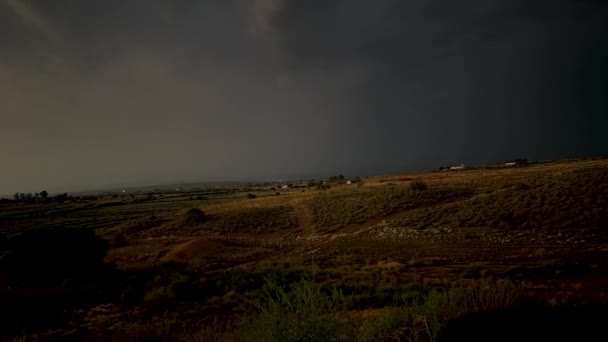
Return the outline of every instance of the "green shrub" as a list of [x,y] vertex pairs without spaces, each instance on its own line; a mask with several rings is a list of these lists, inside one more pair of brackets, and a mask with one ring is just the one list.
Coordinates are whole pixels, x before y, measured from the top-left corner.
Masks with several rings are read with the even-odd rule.
[[360,340],[367,341],[389,340],[406,341],[436,341],[439,334],[447,322],[468,313],[497,310],[512,307],[520,296],[520,289],[509,282],[497,283],[491,283],[487,281],[482,281],[469,288],[437,289],[431,292],[419,302],[409,306],[404,306],[390,310],[385,314],[379,317],[363,329]]
[[265,293],[262,298],[254,302],[260,313],[249,321],[242,332],[243,341],[350,341],[355,340],[355,328],[343,320],[339,319],[340,313],[345,314],[348,304],[348,298],[335,288],[328,292],[324,292],[318,283],[305,279],[286,289],[271,281],[267,281]]

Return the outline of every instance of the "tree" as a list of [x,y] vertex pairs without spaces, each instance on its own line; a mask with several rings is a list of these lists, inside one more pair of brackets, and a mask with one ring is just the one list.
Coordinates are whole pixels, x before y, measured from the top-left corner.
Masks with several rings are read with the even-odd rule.
[[44,199],[46,199],[48,196],[48,192],[45,190],[44,190],[40,192],[40,196]]
[[21,193],[17,192],[13,195],[16,201],[17,199],[17,202],[20,198],[20,194]]

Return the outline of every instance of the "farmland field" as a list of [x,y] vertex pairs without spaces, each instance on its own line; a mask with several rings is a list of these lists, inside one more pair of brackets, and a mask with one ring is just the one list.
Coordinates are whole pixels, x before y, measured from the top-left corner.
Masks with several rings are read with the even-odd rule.
[[[278,190],[276,185],[267,185],[173,192],[99,196],[93,199],[75,199],[62,203],[19,203],[11,200],[0,204],[0,266],[0,298],[10,303],[2,308],[4,338],[25,337],[111,339],[236,340],[286,340],[289,332],[313,340],[458,340],[466,324],[502,315],[501,310],[537,310],[547,317],[562,312],[550,323],[521,315],[508,316],[523,327],[531,324],[541,330],[546,324],[580,317],[593,321],[606,303],[608,285],[608,159],[587,159],[535,163],[519,167],[485,167],[414,174],[367,177],[357,184],[329,181],[325,187],[304,186]],[[83,257],[88,250],[74,246],[97,241],[106,247],[102,260],[89,272],[53,268],[54,256],[64,264]],[[48,310],[33,318],[29,316],[39,300],[48,301]],[[8,267],[24,257],[33,271]],[[66,237],[55,243],[51,233],[56,230]],[[44,240],[28,245],[40,230]],[[596,332],[591,326],[579,336]],[[91,232],[72,238],[74,231]],[[516,328],[508,333],[525,334]]]

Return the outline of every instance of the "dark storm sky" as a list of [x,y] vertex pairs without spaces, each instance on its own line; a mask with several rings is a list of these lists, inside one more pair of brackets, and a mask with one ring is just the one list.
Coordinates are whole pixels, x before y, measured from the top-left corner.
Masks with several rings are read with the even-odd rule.
[[0,0],[0,194],[18,191],[61,190],[169,182],[238,179],[280,179],[341,174],[356,175],[432,169],[445,164],[494,162],[517,157],[540,159],[608,154],[608,8],[606,1],[594,0],[225,0],[191,1],[115,0],[93,1],[71,0]]

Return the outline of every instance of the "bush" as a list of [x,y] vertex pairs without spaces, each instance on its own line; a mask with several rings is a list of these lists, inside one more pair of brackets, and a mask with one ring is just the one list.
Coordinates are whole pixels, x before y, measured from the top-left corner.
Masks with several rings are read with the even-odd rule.
[[426,190],[428,186],[427,185],[423,180],[417,179],[415,180],[413,180],[410,184],[410,189],[414,190],[415,191],[419,191]]
[[34,280],[44,278],[48,275],[56,275],[76,277],[80,275],[90,273],[103,266],[103,260],[109,248],[109,242],[98,237],[93,230],[63,228],[65,229],[41,229],[28,231],[5,238],[0,238],[0,265],[0,270],[16,276]]
[[448,322],[468,313],[489,311],[513,307],[520,295],[520,289],[509,282],[500,282],[494,283],[482,280],[467,288],[433,289],[425,289],[418,285],[411,285],[402,289],[411,291],[405,300],[383,305],[378,316],[361,320],[347,311],[353,304],[353,299],[369,294],[367,291],[346,295],[336,287],[323,287],[307,279],[303,279],[286,289],[268,280],[263,298],[255,302],[255,306],[259,309],[259,313],[251,319],[245,322],[244,329],[240,331],[241,340],[246,341],[392,341],[436,341],[440,332]]
[[248,199],[255,199],[257,196],[255,194],[251,193],[250,192],[247,196]]
[[205,222],[206,220],[206,216],[203,211],[197,208],[190,208],[185,214],[184,219],[184,223],[191,224],[201,224]]
[[111,268],[102,262],[109,246],[108,242],[96,236],[93,230],[71,228],[73,229],[46,229],[30,230],[8,237],[0,237],[0,311],[0,339],[26,332],[44,331],[65,322],[72,308],[107,299],[104,288],[99,285],[106,279],[110,279],[113,274]]
[[267,282],[264,297],[253,304],[259,309],[259,314],[248,322],[242,334],[244,341],[351,341],[356,339],[354,327],[350,324],[338,318],[337,314],[346,312],[349,300],[337,288],[333,288],[329,293],[323,293],[321,286],[309,280],[304,279],[290,286],[288,290],[269,280]]

